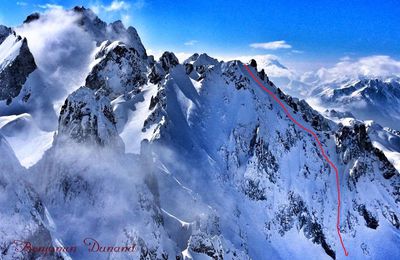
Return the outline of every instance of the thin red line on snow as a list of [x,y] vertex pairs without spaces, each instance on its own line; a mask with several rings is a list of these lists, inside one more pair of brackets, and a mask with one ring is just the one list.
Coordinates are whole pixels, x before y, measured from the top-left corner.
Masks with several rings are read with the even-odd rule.
[[340,203],[341,205],[340,196],[340,190],[339,173],[337,168],[329,158],[326,154],[322,146],[322,145],[317,136],[313,131],[300,124],[296,119],[294,119],[285,106],[272,91],[265,87],[251,71],[245,63],[244,66],[250,75],[256,83],[276,101],[281,107],[284,111],[288,118],[294,122],[298,126],[305,131],[313,136],[317,143],[321,153],[328,163],[334,170],[336,175],[337,195],[338,202],[337,211],[337,218],[336,227],[338,236],[342,247],[346,256],[348,256],[348,252],[345,247],[340,231],[339,224],[340,226]]

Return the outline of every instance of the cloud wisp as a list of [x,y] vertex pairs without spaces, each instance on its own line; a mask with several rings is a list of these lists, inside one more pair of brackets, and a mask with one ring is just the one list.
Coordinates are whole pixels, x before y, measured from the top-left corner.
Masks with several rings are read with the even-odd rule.
[[106,6],[102,6],[103,9],[108,12],[123,10],[127,10],[130,9],[130,4],[124,1],[123,1],[116,0],[112,1],[110,5]]
[[279,40],[281,41],[276,41],[260,43],[254,43],[250,44],[250,47],[258,49],[274,50],[281,49],[289,49],[293,47],[285,41],[283,40]]
[[47,3],[45,4],[37,5],[37,7],[44,9],[63,9],[63,6],[55,4]]
[[359,58],[357,59],[353,59],[347,56],[340,59],[340,61],[330,68],[322,68],[315,72],[311,72],[305,73],[302,77],[303,82],[315,82],[315,80],[325,83],[334,82],[338,82],[349,79],[370,78],[381,78],[400,77],[400,61],[386,55],[374,55]]
[[17,4],[16,5],[23,7],[23,6],[27,6],[29,4],[27,2],[19,1],[15,3]]
[[186,42],[183,44],[187,46],[192,46],[198,43],[198,41],[196,40],[190,40]]
[[101,1],[89,7],[94,11],[94,12],[98,14],[102,12],[108,13],[119,12],[126,12],[133,9],[135,10],[139,10],[143,8],[146,4],[144,0],[138,0],[134,2],[123,1],[119,0],[114,0],[108,5],[104,5]]

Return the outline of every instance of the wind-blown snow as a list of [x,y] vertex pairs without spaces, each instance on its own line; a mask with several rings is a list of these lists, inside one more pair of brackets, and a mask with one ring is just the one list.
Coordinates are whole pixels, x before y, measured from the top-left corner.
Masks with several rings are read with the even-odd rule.
[[22,45],[22,41],[18,40],[16,36],[12,34],[7,37],[1,44],[0,53],[0,70],[1,70],[7,66],[18,56],[19,52],[20,49]]

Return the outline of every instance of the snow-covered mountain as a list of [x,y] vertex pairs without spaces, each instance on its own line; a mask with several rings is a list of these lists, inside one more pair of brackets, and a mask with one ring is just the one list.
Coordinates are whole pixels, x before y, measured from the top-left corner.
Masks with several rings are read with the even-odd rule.
[[400,81],[398,78],[378,79],[366,78],[368,79],[349,79],[343,82],[336,82],[326,83],[319,85],[313,89],[310,96],[315,99],[316,97],[319,105],[325,108],[333,108],[337,110],[351,112],[357,118],[363,120],[373,120],[384,126],[399,130],[400,126],[399,122],[400,118]]
[[[11,102],[0,102],[0,130],[12,142],[0,141],[0,178],[11,176],[20,189],[8,200],[0,197],[1,214],[13,220],[18,227],[42,228],[46,238],[15,232],[6,221],[0,220],[0,242],[2,258],[11,260],[16,246],[12,239],[28,240],[37,246],[78,245],[77,252],[45,256],[52,259],[237,259],[346,259],[337,231],[338,205],[338,190],[335,172],[325,159],[314,137],[295,124],[272,97],[261,89],[251,75],[277,96],[297,122],[314,132],[326,154],[338,169],[341,197],[339,229],[350,257],[354,259],[395,259],[399,257],[400,201],[400,176],[386,150],[379,146],[396,147],[398,132],[355,120],[342,121],[350,114],[331,113],[328,118],[317,112],[307,102],[283,93],[253,59],[247,66],[239,61],[219,61],[205,54],[195,54],[181,63],[172,52],[166,52],[157,60],[147,54],[134,28],[125,29],[120,22],[106,24],[88,9],[77,7],[69,11],[59,10],[29,16],[23,26],[13,29],[24,37],[36,66],[21,87],[20,93],[30,93],[27,100],[9,90],[4,94],[13,96]],[[93,238],[107,246],[120,247],[135,246],[133,252],[90,252],[82,242],[86,238]],[[56,41],[50,38],[30,42],[43,24],[58,21],[63,26],[55,31]],[[38,153],[28,169],[21,167],[11,148],[21,153],[23,149]],[[50,145],[36,151],[32,147],[39,136],[41,143],[51,138]],[[0,53],[9,53],[13,46],[0,44]],[[53,43],[53,59],[44,51],[49,43]],[[20,197],[28,187],[36,197]],[[67,54],[59,51],[67,45],[71,51]],[[15,211],[14,200],[20,209]],[[7,86],[0,80],[0,88]]]
[[[37,259],[44,256],[41,253],[18,250],[13,249],[15,248],[20,249],[25,241],[36,241],[44,246],[51,246],[57,244],[57,240],[52,238],[48,216],[48,212],[42,200],[31,184],[26,181],[28,174],[24,168],[20,165],[11,148],[2,135],[0,134],[0,208],[0,250],[2,259]],[[51,252],[47,255],[52,258],[63,257],[60,253]]]
[[383,126],[399,130],[400,86],[399,75],[384,67],[386,66],[388,57],[384,56],[375,56],[364,58],[357,60],[343,60],[332,67],[328,68],[322,68],[315,71],[306,72],[300,75],[282,65],[276,57],[268,55],[260,55],[255,57],[259,62],[259,66],[265,70],[274,84],[290,95],[306,99],[310,103],[321,112],[327,109],[339,112],[351,113],[359,120],[372,120]]
[[[99,19],[91,10],[83,7],[76,7],[71,10],[52,10],[41,14],[35,13],[29,16],[22,25],[14,28],[0,27],[0,40],[4,38],[0,43],[0,79],[4,85],[0,90],[0,126],[7,124],[11,126],[12,121],[22,119],[13,117],[23,113],[34,120],[28,120],[24,122],[32,132],[25,131],[24,135],[17,131],[8,131],[8,139],[21,163],[27,167],[32,166],[41,156],[33,156],[24,149],[20,149],[22,143],[29,142],[28,147],[34,147],[38,154],[43,154],[51,143],[53,134],[57,129],[57,119],[64,101],[69,94],[85,84],[86,78],[91,81],[100,79],[91,79],[89,73],[92,68],[106,70],[111,69],[106,61],[100,62],[103,58],[111,59],[115,58],[115,53],[108,53],[107,42],[119,41],[121,47],[136,53],[128,60],[122,62],[134,63],[137,56],[147,60],[147,54],[134,27],[125,28],[120,21],[108,24]],[[103,79],[108,77],[109,82],[115,79],[104,73]],[[123,72],[130,74],[130,70]],[[130,84],[128,88],[134,88]]]
[[243,62],[247,62],[248,60],[253,59],[257,62],[259,69],[264,71],[273,82],[277,86],[283,90],[289,95],[301,98],[307,98],[312,87],[313,86],[304,81],[302,75],[299,75],[299,73],[283,65],[279,58],[273,55],[267,55],[245,56],[236,57]]
[[[28,47],[26,38],[23,38],[15,33],[12,29],[2,26],[0,29],[0,42],[1,46],[0,59],[0,80],[2,83],[2,87],[0,90],[0,100],[10,104],[13,98],[17,97],[20,94],[22,87],[25,83],[29,74],[37,68],[33,57]],[[30,96],[26,92],[22,99],[27,100]]]

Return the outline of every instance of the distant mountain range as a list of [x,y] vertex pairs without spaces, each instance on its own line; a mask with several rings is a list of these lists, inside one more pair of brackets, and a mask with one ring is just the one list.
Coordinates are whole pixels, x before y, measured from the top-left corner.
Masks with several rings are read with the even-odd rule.
[[334,69],[320,69],[314,72],[307,72],[300,76],[280,63],[276,57],[262,56],[257,60],[261,60],[260,67],[265,70],[275,84],[288,94],[305,99],[321,112],[327,109],[333,109],[337,111],[350,112],[358,119],[363,120],[372,120],[384,126],[400,130],[400,124],[398,123],[400,119],[400,77],[393,75],[376,76],[357,74],[341,74]]

